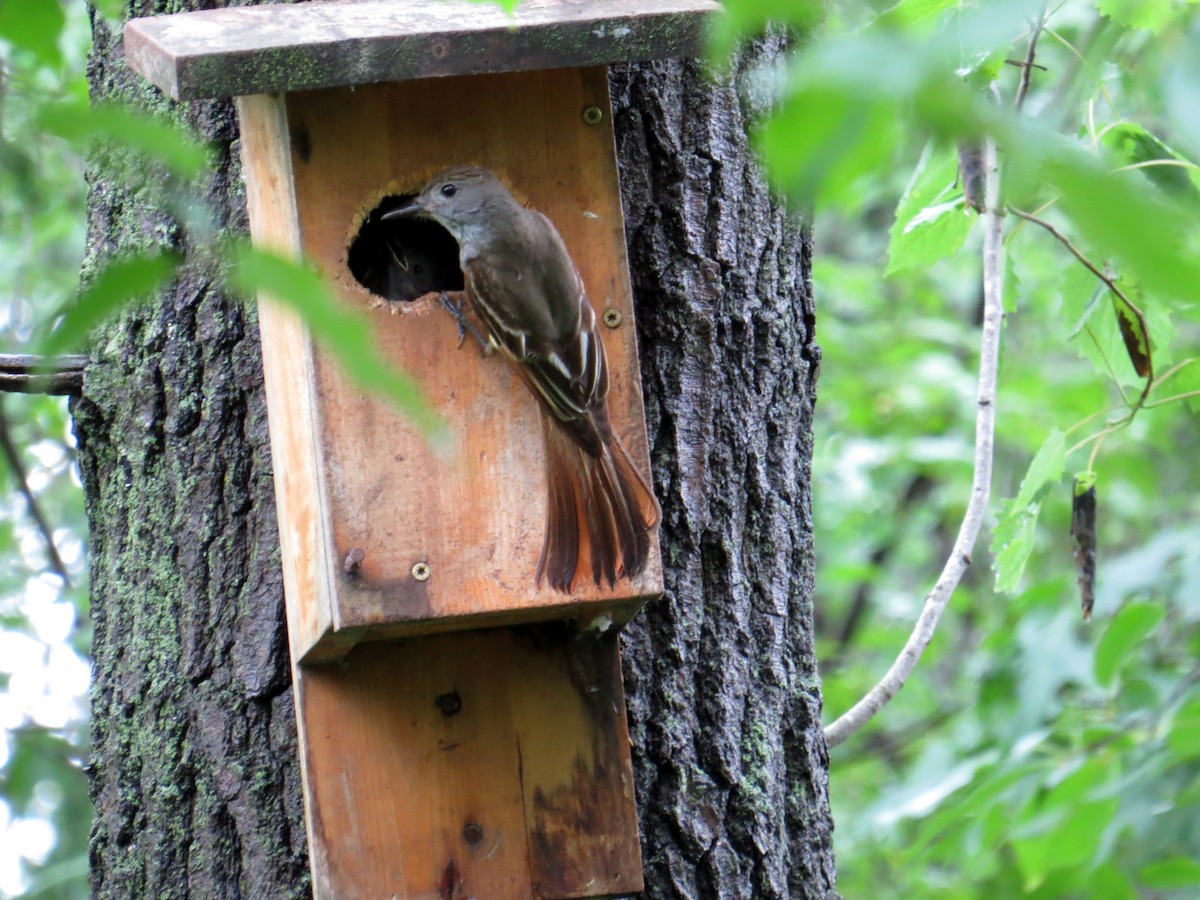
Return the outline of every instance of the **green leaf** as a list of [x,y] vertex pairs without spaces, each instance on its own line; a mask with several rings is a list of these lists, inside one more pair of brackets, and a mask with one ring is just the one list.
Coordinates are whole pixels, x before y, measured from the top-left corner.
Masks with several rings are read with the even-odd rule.
[[925,150],[897,207],[895,222],[890,232],[889,261],[885,276],[907,269],[927,266],[954,253],[962,246],[973,220],[963,212],[960,192],[955,189],[957,162],[955,155],[948,147],[936,148],[930,145]]
[[65,24],[65,16],[59,0],[7,0],[0,4],[0,37],[14,45],[31,51],[42,64],[58,67],[63,62],[58,43]]
[[1155,890],[1177,890],[1194,887],[1200,887],[1200,862],[1188,857],[1175,857],[1145,866],[1138,873],[1139,880],[1148,888]]
[[40,353],[50,356],[82,347],[85,340],[98,325],[116,313],[128,303],[148,299],[173,275],[180,261],[176,254],[169,252],[153,252],[111,260],[97,275],[73,303],[64,310],[56,328],[43,341]]
[[1167,744],[1173,755],[1181,761],[1200,757],[1200,698],[1192,701],[1179,710],[1172,719],[1167,738]]
[[889,247],[889,262],[885,275],[889,276],[905,269],[926,267],[956,253],[963,244],[975,218],[965,214],[961,197],[925,209],[907,223],[903,229],[894,229]]
[[229,251],[230,265],[227,274],[230,285],[248,297],[262,292],[289,306],[302,316],[314,337],[333,355],[352,379],[362,387],[385,396],[410,418],[430,440],[445,440],[447,435],[443,420],[430,406],[414,379],[391,365],[381,354],[373,338],[370,320],[361,312],[339,301],[321,274],[298,262],[267,251],[254,249],[244,243],[238,243]]
[[1145,290],[1191,303],[1200,302],[1200,260],[1188,252],[1182,241],[1195,230],[1193,220],[1180,209],[1162,201],[1127,177],[1133,173],[1112,173],[1103,169],[1095,159],[1077,150],[1061,150],[1049,156],[1044,174],[1062,194],[1062,207],[1068,211],[1075,227],[1106,257],[1119,257]]
[[1028,892],[1037,888],[1052,871],[1083,865],[1095,855],[1104,832],[1119,808],[1119,800],[1114,797],[1078,805],[1068,809],[1065,814],[1030,830],[1028,835],[1013,839],[1012,846]]
[[1122,665],[1138,645],[1157,628],[1164,616],[1164,611],[1160,606],[1148,603],[1131,603],[1120,610],[1109,625],[1096,647],[1094,665],[1094,671],[1097,681],[1104,686],[1110,686]]
[[207,165],[209,151],[184,128],[161,117],[153,117],[133,108],[114,104],[89,105],[85,102],[47,104],[39,112],[38,121],[41,128],[70,142],[82,153],[97,140],[108,141],[144,154],[167,166],[178,175],[188,177],[195,175]]
[[1065,466],[1065,435],[1057,429],[1052,429],[1032,461],[1016,497],[1013,501],[1013,506],[1022,507],[1041,500],[1052,486],[1061,479]]
[[1033,547],[1034,535],[1040,509],[1039,504],[1031,508],[1024,508],[1012,514],[1005,514],[994,529],[991,549],[994,556],[995,580],[995,591],[1003,593],[1015,593]]
[[714,17],[710,25],[708,55],[710,62],[723,67],[726,63],[729,55],[741,41],[761,32],[771,23],[806,31],[819,23],[824,14],[824,4],[819,0],[791,0],[787,3],[781,3],[777,0],[735,0],[735,2],[724,4],[721,12]]
[[1033,546],[1034,534],[1043,498],[1050,488],[1061,478],[1065,465],[1065,435],[1055,428],[1049,434],[1031,463],[1016,497],[1004,505],[993,533],[992,551],[995,559],[994,567],[996,573],[995,590],[1010,594],[1016,591]]
[[1122,25],[1147,30],[1158,35],[1176,14],[1174,0],[1098,0],[1097,8],[1101,14]]
[[[768,162],[774,183],[805,205],[811,206],[819,200],[833,204],[842,202],[852,195],[850,188],[859,177],[885,164],[896,141],[897,122],[887,104],[856,96],[834,88],[812,86],[799,91],[787,99],[757,136],[758,145]],[[822,128],[812,128],[813,120],[822,122]]]
[[1101,136],[1101,143],[1110,150],[1122,164],[1140,166],[1140,171],[1169,197],[1182,198],[1193,202],[1200,199],[1200,193],[1195,182],[1197,167],[1189,162],[1155,135],[1136,123],[1120,122],[1106,129]]

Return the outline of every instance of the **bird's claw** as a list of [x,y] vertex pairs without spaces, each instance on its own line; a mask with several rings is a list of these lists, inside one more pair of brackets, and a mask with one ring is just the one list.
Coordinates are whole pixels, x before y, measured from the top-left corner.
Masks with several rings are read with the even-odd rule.
[[462,310],[461,306],[452,299],[447,291],[442,291],[440,298],[442,304],[455,320],[458,338],[458,347],[461,348],[468,332],[478,342],[485,354],[492,350],[489,341],[483,336],[475,325]]

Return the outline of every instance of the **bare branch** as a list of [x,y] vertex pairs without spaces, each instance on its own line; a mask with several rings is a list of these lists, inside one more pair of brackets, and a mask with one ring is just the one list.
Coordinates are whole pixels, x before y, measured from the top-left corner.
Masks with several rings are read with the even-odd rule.
[[12,392],[57,395],[77,395],[82,389],[83,370],[88,361],[88,356],[76,355],[53,357],[45,357],[17,354],[0,354],[0,392]]
[[30,486],[18,452],[9,432],[7,420],[4,410],[0,407],[0,450],[18,483],[18,487],[25,498],[28,511],[42,535],[47,547],[47,552],[50,565],[68,587],[72,584],[66,568],[54,542],[52,530]]
[[1036,47],[1040,35],[1046,23],[1046,15],[1047,7],[1045,3],[1030,36],[1027,53],[1024,61],[1021,65],[1022,70],[1021,77],[1015,101],[1015,107],[1019,112],[1022,108],[1030,86],[1032,73],[1035,67],[1045,69],[1040,66],[1035,66]]
[[[1141,310],[1127,295],[1113,278],[1095,264],[1064,234],[1051,223],[1032,214],[1025,212],[1010,206],[1008,211],[1020,218],[1042,227],[1062,244],[1083,265],[1115,295],[1119,298],[1137,315],[1145,331],[1146,327],[1144,315]],[[1131,409],[1140,408],[1144,403],[1155,382],[1152,370],[1146,379],[1142,392],[1138,400],[1129,405]],[[1117,381],[1115,373],[1112,378]]]
[[988,138],[985,144],[986,192],[985,232],[983,250],[984,307],[976,420],[976,443],[972,492],[954,547],[903,649],[885,676],[853,707],[825,729],[825,738],[829,747],[839,745],[869,721],[904,685],[934,635],[938,622],[968,565],[988,505],[992,470],[997,372],[1002,319],[1003,247],[1003,210],[1000,203],[999,176],[995,142]]

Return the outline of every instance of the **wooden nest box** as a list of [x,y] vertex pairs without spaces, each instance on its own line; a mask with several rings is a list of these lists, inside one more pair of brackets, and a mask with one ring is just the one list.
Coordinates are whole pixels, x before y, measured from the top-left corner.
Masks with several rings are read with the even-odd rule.
[[[256,244],[315,261],[343,301],[368,314],[385,355],[415,378],[452,433],[450,450],[434,448],[389,404],[349,383],[296,315],[262,297],[260,322],[315,893],[320,898],[549,898],[617,896],[641,890],[641,870],[615,627],[621,625],[663,585],[656,537],[640,576],[561,592],[536,580],[547,502],[539,409],[510,365],[460,340],[437,294],[463,288],[455,241],[435,223],[414,221],[395,246],[380,217],[449,165],[475,164],[493,171],[518,199],[554,221],[583,277],[608,350],[611,421],[640,469],[649,470],[606,65],[627,60],[696,55],[712,0],[527,0],[513,14],[463,0],[356,0],[231,8],[133,20],[123,34],[129,64],[176,100],[237,96],[251,233]],[[420,261],[422,277],[405,284],[388,274],[388,258],[399,250]]]

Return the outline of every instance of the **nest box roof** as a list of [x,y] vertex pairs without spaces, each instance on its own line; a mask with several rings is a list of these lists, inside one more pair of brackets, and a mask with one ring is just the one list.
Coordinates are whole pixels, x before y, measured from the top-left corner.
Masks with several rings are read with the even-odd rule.
[[721,8],[715,0],[524,0],[511,16],[495,5],[461,0],[332,0],[320,2],[228,8],[135,19],[124,26],[125,50],[129,65],[172,97],[181,100],[288,91],[454,75],[594,65],[644,59],[693,56],[700,51],[707,17]]

